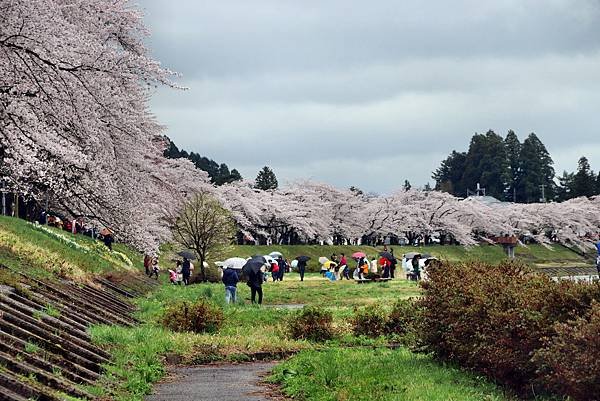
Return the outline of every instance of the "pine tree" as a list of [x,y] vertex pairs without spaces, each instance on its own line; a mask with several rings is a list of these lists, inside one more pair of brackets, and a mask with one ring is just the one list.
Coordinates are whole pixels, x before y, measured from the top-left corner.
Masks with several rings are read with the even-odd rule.
[[243,178],[237,169],[232,169],[231,172],[230,176],[230,180],[229,182],[239,181],[243,179]]
[[476,134],[472,137],[464,168],[463,185],[468,189],[473,189],[479,184],[486,189],[486,194],[500,199],[504,197],[507,180],[509,173],[504,139],[491,130],[484,134]]
[[265,165],[258,174],[255,181],[255,187],[262,190],[273,190],[278,188],[278,182],[275,174],[272,169]]
[[574,175],[573,178],[571,190],[572,197],[587,196],[593,196],[596,191],[596,177],[594,173],[591,169],[588,159],[585,157],[581,157],[578,162],[578,166],[577,171]]
[[516,202],[516,186],[519,178],[520,164],[520,160],[521,144],[517,136],[514,131],[510,130],[504,140],[506,150],[508,169],[508,183],[506,193],[506,199],[511,201]]
[[537,202],[541,200],[545,201],[554,199],[555,190],[553,161],[544,145],[534,133],[531,133],[524,141],[522,145],[519,160],[520,170],[517,185],[517,201],[526,203]]
[[462,184],[463,180],[463,176],[466,158],[466,152],[461,152],[453,151],[441,164],[439,168],[432,174],[432,177],[435,181],[435,189],[446,192],[456,196],[464,196],[466,192],[466,188]]
[[562,177],[558,177],[559,183],[557,189],[556,196],[556,200],[560,202],[570,199],[573,197],[571,192],[572,190],[574,175],[574,173],[569,173],[566,171],[564,171]]
[[405,180],[403,186],[403,190],[406,191],[410,190],[412,187],[409,181],[407,180]]

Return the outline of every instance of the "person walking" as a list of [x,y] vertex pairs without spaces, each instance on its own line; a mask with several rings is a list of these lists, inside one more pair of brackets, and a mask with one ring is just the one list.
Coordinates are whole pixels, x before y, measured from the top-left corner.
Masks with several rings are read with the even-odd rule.
[[237,273],[234,269],[224,266],[223,270],[223,274],[222,281],[225,287],[225,300],[228,305],[231,302],[236,303],[236,297],[237,283],[239,282],[239,278]]
[[297,265],[299,274],[300,274],[300,280],[303,281],[304,279],[305,272],[306,266],[306,261],[304,260],[299,260]]
[[191,273],[191,264],[190,260],[184,257],[181,268],[182,277],[184,286],[185,285],[189,285],[189,281]]
[[[395,271],[397,263],[397,261],[395,257],[394,257],[390,264],[390,278],[394,279],[395,277]],[[393,256],[393,253],[392,254]]]
[[279,267],[279,272],[278,279],[279,281],[283,281],[284,275],[285,272],[288,267],[286,262],[285,259],[284,260],[282,256],[279,256],[277,260]]
[[253,304],[256,303],[256,295],[258,295],[258,304],[261,305],[263,298],[263,293],[262,288],[264,273],[263,268],[257,272],[251,272],[248,277],[247,285],[251,288],[251,301]]

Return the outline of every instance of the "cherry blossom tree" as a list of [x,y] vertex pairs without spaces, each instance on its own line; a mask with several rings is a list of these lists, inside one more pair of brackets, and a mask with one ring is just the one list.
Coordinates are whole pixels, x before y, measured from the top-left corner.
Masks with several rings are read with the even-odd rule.
[[70,216],[85,216],[111,228],[118,236],[142,249],[156,249],[158,241],[169,236],[160,221],[163,209],[180,205],[183,197],[196,187],[206,185],[206,177],[181,160],[167,161],[162,158],[163,143],[160,139],[162,128],[148,112],[148,100],[151,89],[159,85],[175,86],[170,82],[171,72],[164,69],[148,55],[142,40],[147,33],[140,13],[125,0],[9,0],[0,3],[0,174],[5,184],[12,190],[39,199],[49,196],[55,205]]

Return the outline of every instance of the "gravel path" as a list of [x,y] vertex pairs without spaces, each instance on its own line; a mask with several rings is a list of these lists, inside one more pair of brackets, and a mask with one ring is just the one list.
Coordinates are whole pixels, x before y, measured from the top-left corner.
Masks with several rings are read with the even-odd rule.
[[206,400],[229,401],[273,401],[266,395],[268,390],[257,385],[262,376],[274,367],[275,363],[249,363],[245,364],[211,365],[196,367],[183,367],[170,370],[168,379],[156,387],[153,394],[147,397],[145,401],[202,401]]

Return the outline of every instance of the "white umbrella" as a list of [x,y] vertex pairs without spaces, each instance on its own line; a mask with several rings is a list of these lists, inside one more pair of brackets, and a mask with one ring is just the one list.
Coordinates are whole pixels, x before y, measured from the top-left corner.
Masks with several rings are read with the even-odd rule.
[[293,268],[297,268],[298,262],[299,261],[295,259],[291,261],[291,267]]
[[273,263],[276,263],[275,259],[269,255],[264,255],[264,257],[266,261],[269,265]]
[[324,257],[319,257],[318,262],[319,260],[319,263],[323,265],[324,264],[329,260],[328,258]]
[[272,252],[268,255],[276,259],[280,257],[283,257],[283,254],[281,252],[276,251]]
[[246,264],[247,260],[243,258],[237,257],[233,257],[221,262],[222,266],[226,266],[228,268],[236,269],[240,270]]

